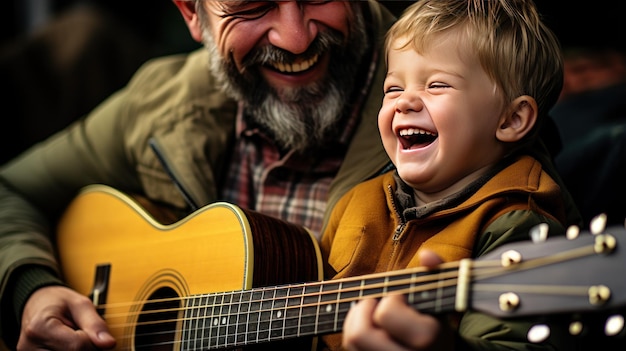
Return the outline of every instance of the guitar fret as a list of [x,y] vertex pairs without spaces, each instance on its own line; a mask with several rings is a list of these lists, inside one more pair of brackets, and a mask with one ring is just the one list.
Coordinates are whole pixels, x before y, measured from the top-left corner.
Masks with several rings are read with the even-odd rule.
[[321,293],[319,296],[319,303],[317,327],[316,332],[319,333],[326,333],[334,330],[334,325],[336,324],[335,315],[335,310],[333,302],[337,300],[337,291],[339,291],[339,283],[330,283],[321,285]]
[[[239,331],[239,325],[240,311],[243,293],[239,292],[233,292],[231,295],[231,301],[229,311],[229,324],[228,331],[229,329],[226,345],[224,346],[235,346],[237,343],[237,338]],[[237,301],[234,304],[233,301]]]
[[243,326],[242,330],[237,333],[237,345],[244,345],[248,344],[248,330],[250,323],[250,314],[253,295],[252,291],[243,291],[241,299],[243,301],[247,301],[247,303],[241,305],[240,313],[245,315],[242,325]]
[[286,303],[286,299],[287,291],[283,288],[274,289],[273,309],[272,318],[270,324],[271,328],[270,333],[270,340],[284,339],[285,335],[285,325]]
[[335,306],[335,311],[333,319],[333,328],[332,328],[334,331],[339,330],[339,314],[342,302],[342,293],[344,290],[344,286],[343,282],[340,282],[338,288],[338,292],[336,301]]
[[193,341],[191,349],[193,350],[197,350],[198,333],[199,327],[198,328],[199,320],[199,311],[200,299],[198,298],[193,298],[192,301],[191,316],[192,324],[191,322],[191,327],[193,331],[192,333],[193,337],[192,336]]
[[261,300],[263,292],[256,290],[252,293],[250,307],[249,321],[248,325],[248,329],[246,333],[246,342],[258,342],[258,331],[261,319],[261,315],[260,311],[261,307]]
[[269,332],[271,324],[272,312],[272,306],[273,302],[272,298],[267,295],[272,295],[273,291],[270,291],[266,289],[263,289],[263,296],[261,302],[260,322],[258,332],[258,341],[269,340],[270,334]]
[[301,317],[300,335],[315,335],[316,328],[318,307],[317,308],[318,300],[318,296],[320,285],[314,284],[316,285],[308,285],[304,287],[304,292],[302,300]]
[[220,346],[224,345],[224,334],[225,334],[223,325],[224,311],[224,294],[220,294],[221,299],[220,300],[219,309],[219,313],[213,318],[213,322],[216,327],[217,331],[217,336],[215,341],[215,345]]
[[432,277],[435,273],[430,273],[422,272],[410,274],[411,282],[412,292],[408,294],[408,303],[418,309],[425,312],[438,314],[452,310],[453,305],[449,302],[456,300],[456,285],[447,284],[448,280],[443,278],[441,274],[446,274],[448,271],[443,271],[438,274],[442,277],[442,279],[432,279],[430,280],[435,287],[428,289],[425,288],[419,289],[412,288],[416,285],[412,282],[418,281],[421,277],[428,276]]
[[219,332],[218,330],[214,329],[215,323],[215,319],[217,304],[217,294],[211,294],[208,299],[210,303],[210,313],[207,319],[208,329],[208,344],[217,347],[218,345],[217,341],[217,337]]
[[365,282],[362,280],[354,280],[350,281],[342,282],[341,286],[341,290],[338,297],[338,302],[337,309],[335,315],[335,323],[333,331],[339,331],[343,326],[343,322],[348,311],[353,304],[358,300],[362,299],[365,285]]
[[190,349],[190,336],[191,330],[190,326],[191,322],[190,316],[191,312],[190,306],[190,299],[186,299],[184,305],[184,314],[182,331],[181,344],[181,349],[188,350]]
[[409,291],[411,291],[407,296],[407,302],[409,305],[413,305],[415,302],[415,283],[416,279],[415,278],[415,274],[410,274],[410,278]]
[[442,285],[444,281],[442,280],[438,280],[437,283],[436,294],[434,310],[435,310],[435,313],[441,313],[443,309],[442,302],[445,295],[445,286]]
[[302,311],[303,295],[304,287],[293,285],[289,287],[285,304],[284,323],[284,336],[288,337],[293,336],[301,336],[301,323]]
[[232,301],[233,294],[230,292],[223,295],[223,304],[221,309],[220,322],[220,329],[223,333],[220,339],[221,341],[220,345],[224,346],[228,346],[229,341],[230,329],[230,321]]
[[314,333],[317,334],[319,334],[318,328],[319,326],[320,308],[321,298],[321,290],[323,289],[323,285],[320,285],[320,293],[317,294],[315,306],[316,306],[315,317]]
[[202,349],[206,348],[210,341],[209,335],[206,334],[206,330],[207,326],[206,324],[209,312],[209,308],[210,304],[208,303],[209,297],[206,295],[200,297],[200,305],[202,309],[202,327],[200,331],[200,344]]

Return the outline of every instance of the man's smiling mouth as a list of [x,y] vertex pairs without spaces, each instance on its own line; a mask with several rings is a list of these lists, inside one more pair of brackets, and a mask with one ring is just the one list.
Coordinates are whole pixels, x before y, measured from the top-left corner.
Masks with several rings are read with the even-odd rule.
[[436,140],[439,134],[425,130],[416,128],[406,128],[408,129],[403,129],[398,132],[399,140],[404,150],[407,150],[424,147],[430,144]]
[[275,62],[270,64],[270,68],[271,67],[278,71],[282,73],[300,73],[305,71],[309,69],[317,63],[319,59],[319,55],[316,55],[306,60],[295,63],[287,63]]

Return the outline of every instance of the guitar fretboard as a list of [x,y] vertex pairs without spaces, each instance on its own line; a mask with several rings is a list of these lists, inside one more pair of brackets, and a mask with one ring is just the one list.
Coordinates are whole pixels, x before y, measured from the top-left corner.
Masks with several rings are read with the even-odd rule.
[[393,293],[405,294],[409,303],[422,311],[439,314],[453,310],[456,291],[456,271],[452,270],[452,274],[442,272],[438,274],[426,273],[422,271],[362,279],[351,278],[332,281],[290,285],[194,296],[187,300],[185,323],[183,330],[182,349],[189,350],[205,350],[238,347],[253,344],[332,333],[341,331],[346,315],[352,304],[366,297],[380,297]]

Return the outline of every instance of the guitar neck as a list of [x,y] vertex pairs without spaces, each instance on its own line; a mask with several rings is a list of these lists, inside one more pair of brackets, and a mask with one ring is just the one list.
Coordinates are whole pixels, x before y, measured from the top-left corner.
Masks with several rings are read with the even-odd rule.
[[454,310],[457,286],[457,270],[452,264],[450,269],[440,268],[434,273],[423,269],[407,270],[320,282],[279,286],[240,291],[192,296],[187,301],[182,341],[184,350],[189,347],[207,349],[245,346],[245,345],[339,332],[349,309],[355,302],[367,297],[377,298],[391,294],[404,294],[410,304],[424,312],[435,314],[450,312]]

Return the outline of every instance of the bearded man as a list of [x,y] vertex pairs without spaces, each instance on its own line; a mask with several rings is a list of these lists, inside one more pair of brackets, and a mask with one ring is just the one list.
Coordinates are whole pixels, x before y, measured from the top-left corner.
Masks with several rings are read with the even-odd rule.
[[115,339],[88,298],[65,285],[55,248],[55,221],[81,189],[92,184],[104,184],[161,205],[180,218],[215,201],[224,201],[308,228],[315,236],[322,232],[324,219],[341,195],[358,183],[386,171],[390,164],[378,137],[377,122],[385,70],[381,46],[383,36],[396,18],[376,1],[260,1],[174,0],[193,38],[206,46],[192,53],[155,59],[145,64],[126,86],[85,117],[0,168],[0,335],[9,347],[24,350],[43,348],[50,350],[106,349],[124,341]]

